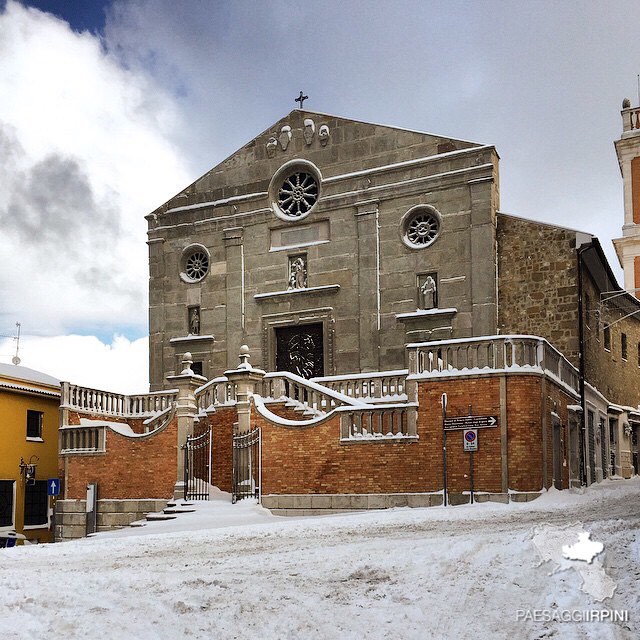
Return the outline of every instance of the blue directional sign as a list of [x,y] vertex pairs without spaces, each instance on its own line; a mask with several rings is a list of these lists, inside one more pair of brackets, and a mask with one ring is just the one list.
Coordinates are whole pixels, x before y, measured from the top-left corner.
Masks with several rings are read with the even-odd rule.
[[60,493],[60,478],[52,478],[47,480],[47,494],[50,496],[58,496]]

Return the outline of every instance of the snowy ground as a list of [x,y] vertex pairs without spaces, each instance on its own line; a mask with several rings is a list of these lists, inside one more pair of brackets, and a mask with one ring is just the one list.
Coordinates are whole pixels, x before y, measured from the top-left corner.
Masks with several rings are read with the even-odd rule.
[[[640,638],[640,477],[629,481],[608,481],[580,493],[552,491],[533,503],[407,509],[294,519],[277,517],[247,501],[232,506],[223,494],[209,503],[198,503],[198,513],[180,515],[178,519],[62,544],[33,546],[0,551],[0,639],[5,640],[35,638],[168,639],[191,638],[299,638],[508,639]],[[581,579],[575,571],[550,572],[548,564],[543,566],[532,541],[534,526],[579,523],[606,547],[600,559],[617,586],[614,597],[599,603],[580,589]],[[628,610],[628,623],[517,620],[518,610],[580,611],[596,609]]]

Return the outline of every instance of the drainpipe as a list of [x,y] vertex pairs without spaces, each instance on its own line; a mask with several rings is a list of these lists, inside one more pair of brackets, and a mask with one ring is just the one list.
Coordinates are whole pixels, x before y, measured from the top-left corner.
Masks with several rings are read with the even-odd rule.
[[590,248],[591,244],[584,244],[577,249],[578,291],[578,304],[579,358],[579,388],[580,402],[582,410],[582,424],[579,433],[580,478],[580,482],[584,487],[587,483],[586,472],[586,448],[585,444],[586,428],[586,407],[585,384],[585,357],[584,328],[583,305],[583,263],[582,256],[583,252]]

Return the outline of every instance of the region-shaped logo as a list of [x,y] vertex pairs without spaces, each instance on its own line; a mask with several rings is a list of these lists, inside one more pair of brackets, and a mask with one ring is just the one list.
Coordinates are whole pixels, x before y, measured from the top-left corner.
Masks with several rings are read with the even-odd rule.
[[598,557],[604,549],[604,545],[600,542],[591,540],[591,533],[584,530],[583,525],[579,524],[560,526],[545,524],[536,526],[534,530],[533,541],[541,560],[540,564],[549,563],[553,566],[551,574],[571,569],[576,571],[582,580],[581,590],[590,595],[597,601],[602,601],[613,596],[616,586],[615,582],[608,576]]

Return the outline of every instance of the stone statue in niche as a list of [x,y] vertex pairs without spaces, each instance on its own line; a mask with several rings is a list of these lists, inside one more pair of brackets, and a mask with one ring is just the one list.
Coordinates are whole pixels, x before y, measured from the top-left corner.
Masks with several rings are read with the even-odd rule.
[[431,275],[427,275],[419,287],[419,300],[421,309],[426,310],[437,308],[437,287],[435,279]]
[[192,335],[200,335],[200,313],[198,307],[194,307],[189,309],[189,333]]
[[287,148],[292,137],[291,127],[288,125],[284,125],[281,129],[278,139],[281,147],[284,152]]
[[277,146],[277,141],[274,137],[270,137],[266,145],[267,155],[269,158],[273,158],[275,154]]
[[318,133],[318,138],[320,142],[323,147],[327,145],[329,138],[329,130],[328,125],[324,124],[320,126]]
[[311,145],[315,132],[315,122],[311,119],[305,119],[304,122],[303,136],[307,145]]
[[290,258],[289,269],[289,277],[288,290],[307,288],[307,279],[306,256],[297,256]]

